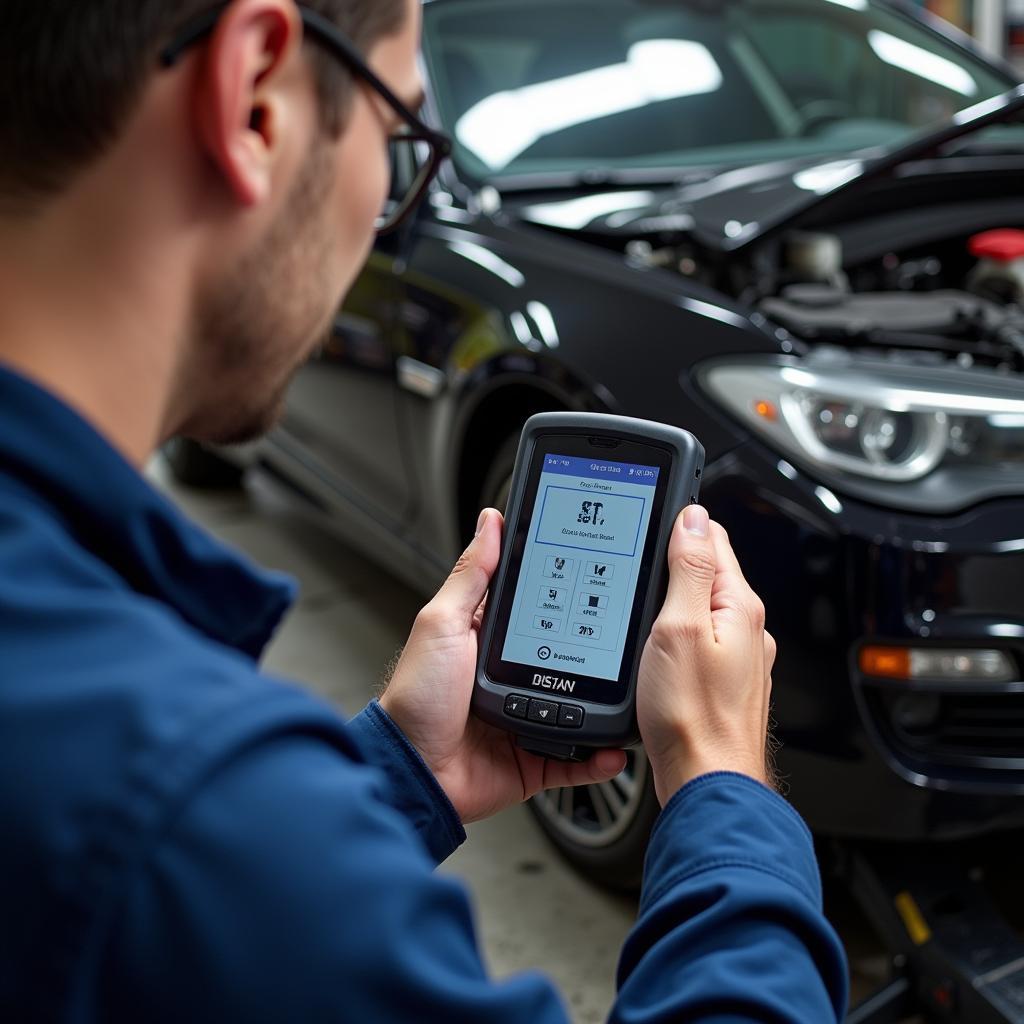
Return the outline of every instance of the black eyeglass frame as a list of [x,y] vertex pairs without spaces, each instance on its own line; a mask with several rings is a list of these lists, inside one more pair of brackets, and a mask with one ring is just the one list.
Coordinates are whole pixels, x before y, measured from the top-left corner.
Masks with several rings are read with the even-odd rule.
[[[444,161],[452,153],[452,142],[448,136],[430,127],[402,101],[395,94],[369,67],[354,45],[325,16],[296,3],[306,34],[324,47],[375,91],[397,114],[407,129],[397,140],[425,144],[429,151],[429,157],[423,162],[408,194],[376,223],[378,234],[384,234],[397,229],[422,200]],[[161,49],[159,56],[161,67],[172,68],[187,50],[210,34],[230,3],[223,3],[187,23],[171,41]]]

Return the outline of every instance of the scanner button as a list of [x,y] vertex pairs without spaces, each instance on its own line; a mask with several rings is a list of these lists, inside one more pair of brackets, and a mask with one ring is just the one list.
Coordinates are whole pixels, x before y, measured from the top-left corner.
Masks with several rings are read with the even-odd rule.
[[558,705],[551,702],[535,699],[531,699],[529,703],[528,716],[528,720],[552,726],[556,726],[558,717]]
[[525,719],[527,717],[529,700],[527,697],[515,694],[511,694],[506,697],[504,708],[505,714],[513,717]]
[[582,728],[584,717],[584,708],[572,705],[561,705],[559,709],[558,726],[569,728]]

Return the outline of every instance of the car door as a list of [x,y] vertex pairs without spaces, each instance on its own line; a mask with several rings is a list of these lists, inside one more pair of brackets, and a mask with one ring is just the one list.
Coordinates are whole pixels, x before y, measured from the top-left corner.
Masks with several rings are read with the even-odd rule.
[[[391,531],[398,534],[409,516],[410,480],[403,463],[403,438],[397,413],[395,379],[395,346],[398,287],[395,270],[400,250],[408,240],[400,235],[379,238],[366,266],[339,311],[328,339],[315,357],[299,371],[290,388],[281,429],[286,441],[299,447],[307,470],[324,477],[338,497]],[[399,189],[401,169],[393,168],[395,188]]]

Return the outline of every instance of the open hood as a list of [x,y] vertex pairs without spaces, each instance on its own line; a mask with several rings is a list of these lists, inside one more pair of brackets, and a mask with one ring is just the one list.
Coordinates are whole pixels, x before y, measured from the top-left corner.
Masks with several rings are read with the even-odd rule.
[[825,161],[804,159],[734,168],[679,187],[659,186],[618,190],[553,201],[521,204],[509,196],[518,216],[535,223],[571,230],[630,235],[663,231],[688,233],[704,246],[731,253],[776,234],[793,228],[812,211],[818,215],[834,204],[848,203],[851,195],[904,164],[938,155],[950,143],[996,124],[1011,123],[1024,117],[1024,85],[961,111],[951,121],[895,147],[868,149]]

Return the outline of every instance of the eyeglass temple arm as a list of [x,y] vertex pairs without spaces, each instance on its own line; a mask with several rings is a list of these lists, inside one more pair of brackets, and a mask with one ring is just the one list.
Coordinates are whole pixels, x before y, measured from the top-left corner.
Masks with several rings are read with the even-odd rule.
[[164,68],[173,67],[185,52],[197,42],[212,31],[228,5],[224,3],[217,6],[196,19],[185,31],[170,44],[162,49],[159,56],[161,64]]
[[[451,143],[447,136],[432,129],[413,113],[367,65],[360,55],[339,34],[336,27],[326,18],[301,4],[297,4],[304,27],[308,33],[317,36],[334,50],[337,56],[352,68],[358,70],[417,131],[425,141],[430,141],[440,150],[443,157],[451,154]],[[164,68],[173,67],[188,49],[211,32],[230,3],[226,2],[218,5],[199,17],[177,38],[160,52],[160,62]]]
[[[364,62],[359,54],[339,37],[336,26],[317,12],[297,4],[304,27],[308,33],[318,37],[333,49],[338,57],[350,66],[355,65],[389,101],[401,107],[405,106]],[[221,3],[198,17],[184,29],[183,33],[160,51],[160,61],[165,68],[173,66],[190,47],[212,32],[220,18],[230,3]]]

